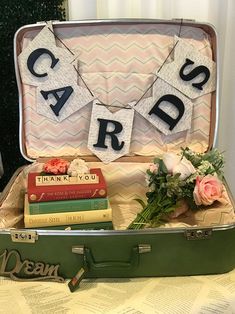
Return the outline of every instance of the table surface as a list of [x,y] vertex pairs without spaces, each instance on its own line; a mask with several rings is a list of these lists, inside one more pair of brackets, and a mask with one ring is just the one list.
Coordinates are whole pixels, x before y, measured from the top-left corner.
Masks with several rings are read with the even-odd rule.
[[235,270],[228,273],[219,275],[176,277],[153,278],[111,279],[87,279],[82,281],[78,290],[72,294],[68,287],[68,280],[64,283],[43,282],[37,281],[29,282],[18,282],[10,280],[6,278],[0,277],[0,313],[15,313],[19,314],[24,313],[62,313],[97,314],[107,313],[118,314],[139,314],[146,313],[189,314],[235,313]]

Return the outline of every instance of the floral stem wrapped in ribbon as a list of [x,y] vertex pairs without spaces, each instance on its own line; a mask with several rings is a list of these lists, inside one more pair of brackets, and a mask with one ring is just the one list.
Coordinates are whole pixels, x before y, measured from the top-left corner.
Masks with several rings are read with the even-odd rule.
[[189,209],[189,207],[193,210],[197,210],[212,204],[216,201],[224,203],[228,202],[225,196],[225,189],[221,180],[223,175],[222,169],[224,165],[224,159],[222,154],[216,149],[210,151],[206,153],[196,153],[188,148],[184,148],[179,155],[172,152],[167,152],[160,158],[155,158],[153,163],[149,167],[146,174],[149,190],[146,194],[147,198],[147,205],[140,199],[136,200],[142,205],[143,209],[137,216],[133,222],[128,227],[128,229],[139,229],[153,227],[158,227],[170,218],[175,218]]

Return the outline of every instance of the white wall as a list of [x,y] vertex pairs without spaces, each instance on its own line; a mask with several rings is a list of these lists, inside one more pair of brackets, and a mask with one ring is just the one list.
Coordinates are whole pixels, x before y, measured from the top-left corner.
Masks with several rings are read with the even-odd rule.
[[75,19],[116,18],[135,17],[167,19],[176,18],[189,18],[214,24],[217,30],[219,42],[220,64],[220,118],[218,139],[217,143],[219,148],[225,152],[226,161],[225,174],[233,194],[235,197],[235,102],[235,30],[235,0],[69,0],[69,19]]

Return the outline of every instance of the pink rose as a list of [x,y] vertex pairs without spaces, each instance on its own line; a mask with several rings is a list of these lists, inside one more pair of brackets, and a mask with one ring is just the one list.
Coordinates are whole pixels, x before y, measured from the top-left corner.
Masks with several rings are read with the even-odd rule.
[[221,181],[215,176],[209,175],[204,176],[206,177],[200,178],[199,175],[196,179],[196,182],[195,187],[193,193],[194,200],[197,206],[198,205],[211,205],[214,201],[218,200],[223,202],[224,198],[223,193],[223,185]]
[[57,158],[55,158],[50,160],[43,165],[43,171],[47,173],[55,174],[66,174],[70,163],[67,161],[63,159]]

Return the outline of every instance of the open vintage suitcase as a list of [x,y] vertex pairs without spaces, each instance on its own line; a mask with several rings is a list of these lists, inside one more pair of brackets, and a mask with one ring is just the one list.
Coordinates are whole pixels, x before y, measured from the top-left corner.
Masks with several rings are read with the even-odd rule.
[[[15,66],[20,98],[20,145],[22,153],[27,160],[34,161],[31,165],[18,169],[2,194],[0,214],[1,222],[0,239],[1,275],[9,276],[13,279],[63,281],[63,278],[72,278],[77,274],[77,278],[157,276],[173,276],[223,273],[232,270],[235,265],[233,205],[224,212],[222,208],[216,218],[209,211],[202,217],[199,225],[177,222],[161,228],[138,230],[125,230],[139,209],[139,205],[133,199],[146,196],[145,172],[150,161],[163,151],[180,149],[183,145],[200,152],[211,149],[215,143],[218,118],[218,90],[195,99],[191,129],[171,135],[164,135],[139,115],[135,114],[129,153],[115,161],[105,164],[95,157],[87,147],[87,141],[91,111],[91,103],[85,106],[60,123],[56,123],[37,113],[36,104],[35,87],[22,83],[17,58],[21,52],[47,23],[23,26],[15,35]],[[174,36],[179,36],[187,40],[204,54],[214,60],[217,65],[217,87],[218,85],[218,60],[216,32],[211,25],[182,20],[163,21],[159,20],[117,20],[105,21],[53,22],[57,46],[79,50],[79,68],[90,89],[99,95],[99,100],[107,104],[119,106],[140,98],[151,83],[155,72],[167,58],[174,42]],[[26,188],[28,172],[40,170],[43,160],[57,156],[80,156],[89,162],[91,167],[101,167],[108,185],[108,192],[113,209],[113,219],[115,230],[62,230],[26,229],[22,226],[23,212],[23,199]],[[79,84],[84,84],[79,77]]]

